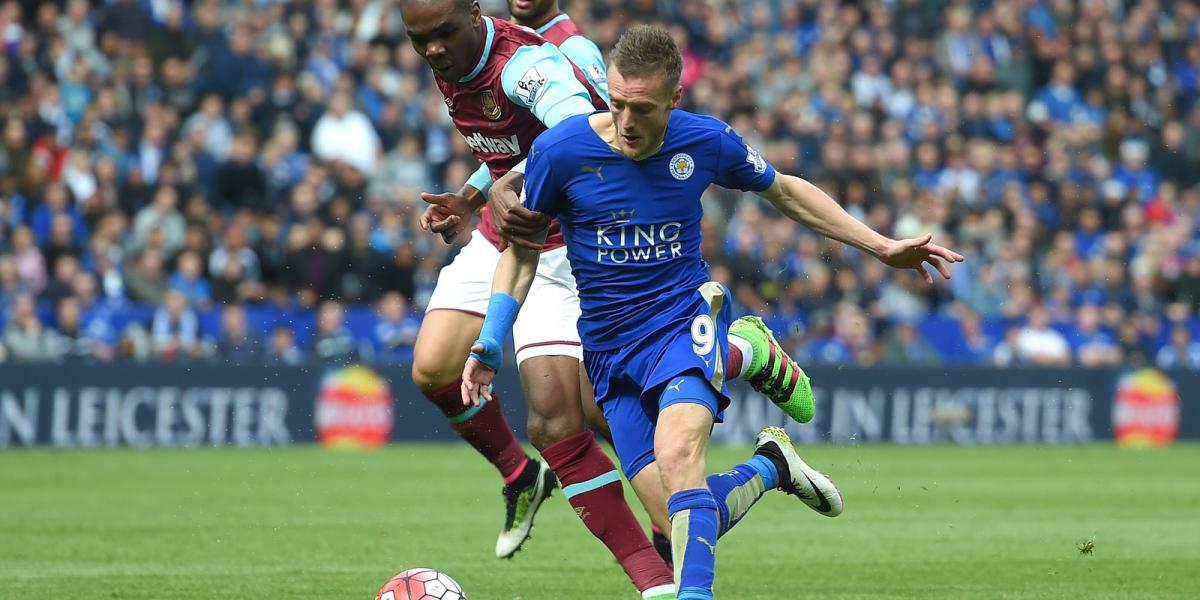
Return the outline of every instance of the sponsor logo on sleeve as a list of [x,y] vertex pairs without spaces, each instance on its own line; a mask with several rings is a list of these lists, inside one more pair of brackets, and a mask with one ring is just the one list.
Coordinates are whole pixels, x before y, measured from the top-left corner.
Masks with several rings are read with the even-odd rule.
[[766,167],[766,161],[759,152],[752,147],[747,146],[748,153],[747,156],[746,161],[752,165],[756,173],[761,174],[765,173]]
[[527,104],[531,106],[535,104],[546,87],[546,79],[535,66],[529,68],[517,83],[515,93],[520,98],[524,100]]
[[587,65],[586,64],[585,73],[591,81],[597,84],[606,83],[607,79],[606,73],[601,65],[596,63],[591,63]]

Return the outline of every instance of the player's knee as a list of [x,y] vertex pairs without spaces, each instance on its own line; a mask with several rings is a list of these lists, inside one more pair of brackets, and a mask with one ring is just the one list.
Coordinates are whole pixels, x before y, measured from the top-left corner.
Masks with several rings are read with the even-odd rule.
[[422,391],[427,392],[436,390],[446,386],[454,380],[457,374],[450,374],[448,370],[443,366],[433,365],[426,361],[422,361],[418,359],[414,361],[411,371],[413,381]]
[[539,451],[567,438],[583,431],[582,419],[566,414],[552,415],[540,414],[530,409],[527,421],[527,430],[530,441]]
[[700,435],[690,436],[685,434],[675,438],[668,444],[656,445],[655,456],[663,482],[669,493],[702,485],[704,480],[705,447]]

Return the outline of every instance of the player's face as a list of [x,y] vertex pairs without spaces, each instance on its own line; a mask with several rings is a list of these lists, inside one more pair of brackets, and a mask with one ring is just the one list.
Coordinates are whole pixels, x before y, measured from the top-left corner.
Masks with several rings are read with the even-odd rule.
[[469,11],[463,11],[459,0],[410,0],[401,3],[401,11],[413,48],[424,57],[437,76],[444,81],[454,82],[470,73],[481,43],[480,28],[481,11],[478,2],[472,2]]
[[629,158],[638,159],[651,155],[661,146],[671,111],[679,104],[682,90],[681,86],[671,86],[656,76],[622,77],[617,69],[609,68],[610,109],[616,131],[616,142],[622,153]]
[[547,16],[552,12],[557,12],[558,0],[508,0],[508,5],[512,16],[521,24],[529,24],[536,23],[543,18]]

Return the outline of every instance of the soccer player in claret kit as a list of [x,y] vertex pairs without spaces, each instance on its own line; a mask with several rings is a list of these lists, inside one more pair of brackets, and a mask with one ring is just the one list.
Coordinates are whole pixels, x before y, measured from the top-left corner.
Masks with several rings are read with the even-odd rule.
[[[824,476],[804,463],[782,429],[768,426],[759,433],[754,456],[731,470],[705,478],[705,456],[710,432],[727,403],[725,349],[730,313],[725,286],[708,280],[708,269],[700,254],[702,194],[710,184],[756,192],[794,220],[867,253],[893,267],[917,269],[931,282],[925,262],[949,278],[947,263],[962,261],[963,257],[931,242],[931,237],[893,241],[856,220],[820,190],[799,178],[778,173],[722,121],[678,110],[682,57],[668,33],[658,27],[638,26],[626,31],[614,50],[608,76],[612,110],[568,119],[539,137],[528,155],[525,208],[559,220],[583,306],[579,327],[585,350],[585,366],[613,435],[621,465],[635,487],[659,485],[668,493],[678,599],[712,599],[716,540],[735,526],[765,491],[775,488],[796,496],[813,509],[830,517],[840,514],[843,502],[837,488]],[[491,380],[500,364],[502,344],[536,275],[538,252],[513,243],[499,259],[486,319],[463,371],[463,402],[472,406],[488,398]],[[530,240],[536,244],[546,237],[545,228]]]
[[[671,581],[670,571],[653,550],[623,498],[619,473],[583,426],[579,365],[582,355],[576,324],[579,313],[578,295],[556,224],[552,225],[529,297],[531,306],[513,325],[517,359],[529,408],[529,435],[550,468],[525,454],[500,411],[497,397],[478,406],[463,407],[460,396],[462,358],[480,330],[501,240],[484,205],[481,225],[452,264],[442,270],[415,347],[413,378],[427,397],[445,413],[458,433],[498,468],[505,481],[506,520],[496,545],[497,556],[511,557],[527,537],[536,511],[558,479],[578,515],[589,515],[584,524],[611,550],[641,592],[651,595]],[[480,15],[478,3],[464,0],[402,0],[400,7],[414,49],[429,62],[457,129],[484,166],[457,194],[421,195],[433,204],[421,223],[451,239],[464,228],[493,180],[520,166],[534,137],[568,117],[591,113],[606,106],[594,86],[552,45],[529,29]],[[796,419],[806,421],[812,416],[812,398],[807,378],[756,319],[746,319],[745,331],[733,342],[729,363],[742,365],[734,369]],[[666,522],[665,498],[647,505],[661,505],[662,522]]]
[[601,51],[560,8],[558,0],[508,0],[508,6],[514,22],[532,29],[538,34],[557,47],[576,67],[580,69],[596,91],[608,100],[607,74]]

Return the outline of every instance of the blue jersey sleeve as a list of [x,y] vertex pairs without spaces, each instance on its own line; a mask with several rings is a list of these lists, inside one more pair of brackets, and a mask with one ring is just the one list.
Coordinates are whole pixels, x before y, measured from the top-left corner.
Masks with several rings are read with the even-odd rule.
[[594,112],[589,92],[576,77],[571,63],[553,44],[546,43],[540,46],[525,46],[518,49],[503,68],[501,75],[501,82],[506,95],[513,102],[528,109],[548,128],[552,128],[567,117]]
[[759,152],[745,143],[742,137],[727,125],[723,132],[719,133],[720,142],[716,183],[722,187],[744,191],[761,192],[767,190],[774,183],[776,171]]
[[561,182],[555,178],[553,151],[547,152],[543,140],[536,140],[528,153],[524,184],[524,196],[522,200],[523,205],[530,210],[548,215],[552,217],[556,217],[565,194]]

